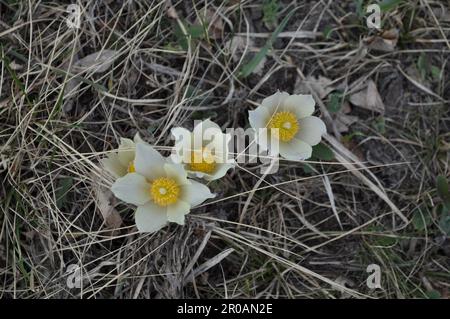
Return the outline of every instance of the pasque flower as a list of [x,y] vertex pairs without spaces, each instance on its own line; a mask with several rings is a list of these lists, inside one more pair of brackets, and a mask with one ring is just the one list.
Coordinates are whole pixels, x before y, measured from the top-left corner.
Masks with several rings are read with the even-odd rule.
[[[278,92],[273,95],[266,98],[262,101],[261,105],[254,110],[249,112],[249,120],[251,127],[256,130],[256,142],[260,144],[263,149],[271,149],[270,143],[265,141],[274,140],[278,142],[279,152],[281,156],[289,160],[304,160],[310,158],[312,153],[312,147],[320,142],[322,136],[326,131],[326,127],[322,120],[312,115],[315,108],[315,101],[311,95],[290,95],[285,92]],[[263,138],[258,138],[258,129],[267,128],[268,134],[272,134],[275,139]]]
[[191,132],[184,128],[180,127],[173,128],[171,132],[176,141],[175,144],[175,151],[171,156],[172,160],[177,163],[182,163],[190,176],[202,178],[209,181],[218,179],[224,176],[228,170],[235,166],[234,161],[229,156],[229,149],[228,145],[231,138],[231,134],[224,134],[219,126],[208,119],[198,123]]
[[182,165],[170,163],[152,147],[145,143],[137,143],[134,162],[134,171],[129,173],[124,176],[117,179],[111,189],[115,196],[128,203],[136,205],[135,220],[137,228],[141,232],[154,232],[165,226],[168,222],[172,222],[184,225],[185,216],[194,207],[205,201],[206,199],[214,197],[207,186],[193,180],[187,179],[187,173]]
[[116,178],[121,177],[127,174],[135,171],[134,164],[136,143],[143,142],[139,135],[140,134],[136,134],[133,140],[126,138],[120,138],[120,144],[117,150],[108,154],[108,156],[100,161],[105,169]]

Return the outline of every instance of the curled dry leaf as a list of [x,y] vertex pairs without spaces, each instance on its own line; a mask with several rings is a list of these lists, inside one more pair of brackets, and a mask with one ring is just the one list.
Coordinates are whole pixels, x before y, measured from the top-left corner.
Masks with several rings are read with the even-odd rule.
[[395,50],[398,41],[399,35],[399,29],[391,29],[383,32],[379,35],[372,36],[365,39],[365,42],[369,48],[378,51],[387,52],[391,52]]
[[383,114],[385,110],[385,106],[379,93],[375,83],[371,80],[367,80],[362,86],[361,90],[351,95],[350,96],[349,101],[354,105],[368,110],[377,112]]

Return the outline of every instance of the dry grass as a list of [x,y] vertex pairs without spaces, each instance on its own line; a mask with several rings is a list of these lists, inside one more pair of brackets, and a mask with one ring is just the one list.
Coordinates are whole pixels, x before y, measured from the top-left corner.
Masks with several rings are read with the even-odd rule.
[[[449,179],[450,124],[449,101],[450,5],[449,1],[407,0],[383,13],[383,28],[399,30],[398,43],[389,51],[375,51],[366,40],[377,33],[367,28],[357,9],[357,1],[176,1],[79,1],[84,15],[80,30],[69,29],[65,22],[67,2],[0,0],[0,226],[0,296],[7,298],[260,298],[404,298],[448,297],[450,282],[449,213],[436,189],[437,175]],[[324,143],[335,152],[333,158],[315,157],[310,163],[281,161],[278,174],[261,176],[258,164],[242,164],[222,179],[208,184],[219,196],[195,209],[189,216],[185,227],[172,225],[153,235],[137,234],[131,208],[113,199],[105,190],[111,183],[99,167],[99,159],[116,147],[120,136],[131,137],[138,131],[145,140],[166,152],[171,148],[170,128],[179,125],[190,128],[195,120],[209,117],[224,127],[248,127],[247,112],[278,88],[293,94],[305,89],[314,95],[329,129]],[[384,102],[385,110],[382,114],[347,103],[359,82],[372,78]],[[366,285],[366,266],[377,263],[382,269],[382,289],[370,290]],[[82,290],[66,286],[68,265],[80,265],[83,276]],[[329,78],[335,94],[323,91],[306,80],[312,76]],[[95,52],[110,52],[103,65],[83,65],[83,58]],[[251,61],[264,48],[268,49],[262,64],[250,69]],[[339,118],[355,116],[346,131],[338,127]],[[283,30],[276,30],[290,12],[294,13]],[[329,109],[337,95],[341,112]],[[210,17],[203,15],[205,6],[211,11]]]

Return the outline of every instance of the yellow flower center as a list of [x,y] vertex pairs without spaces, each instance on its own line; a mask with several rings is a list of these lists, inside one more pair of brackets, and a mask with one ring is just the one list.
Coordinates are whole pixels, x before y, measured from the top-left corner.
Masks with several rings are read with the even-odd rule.
[[154,180],[151,184],[150,193],[152,200],[158,205],[164,207],[173,204],[178,200],[180,193],[180,188],[176,181],[170,178],[162,177],[163,178],[158,178]]
[[137,170],[135,170],[134,161],[131,161],[128,166],[127,171],[129,173],[133,173]]
[[267,125],[268,129],[278,129],[278,134],[276,134],[276,137],[283,142],[287,142],[293,139],[299,129],[299,125],[296,116],[292,112],[285,111],[274,114]]
[[210,174],[214,172],[216,168],[216,164],[214,156],[211,151],[204,147],[200,150],[192,151],[191,156],[191,160],[189,164],[188,163],[189,169],[189,170],[193,171],[197,171],[205,173]]

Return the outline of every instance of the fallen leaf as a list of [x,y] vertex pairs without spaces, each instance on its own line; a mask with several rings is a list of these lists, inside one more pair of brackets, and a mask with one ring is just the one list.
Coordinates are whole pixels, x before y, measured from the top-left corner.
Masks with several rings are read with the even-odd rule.
[[342,113],[338,113],[335,120],[336,122],[336,126],[339,132],[342,133],[348,132],[351,125],[355,123],[359,120],[359,117],[355,116],[347,115]]
[[369,37],[364,40],[368,47],[373,50],[385,52],[391,52],[395,50],[399,37],[399,33],[398,29],[391,29],[385,31],[379,35]]
[[94,187],[96,205],[99,211],[105,222],[106,227],[114,231],[122,225],[122,219],[119,213],[114,207],[113,203],[114,197],[111,191],[101,186],[96,186],[98,187]]
[[201,25],[203,23],[208,30],[208,32],[209,36],[213,39],[217,39],[222,37],[224,29],[224,24],[222,19],[218,12],[209,8],[205,8],[200,12],[201,16],[197,18],[197,23]]
[[309,87],[315,91],[322,100],[330,93],[336,89],[332,85],[333,81],[323,76],[318,76],[317,78],[313,76],[308,76],[304,82],[299,78],[295,86],[295,91],[301,94],[311,94]]
[[236,62],[240,60],[243,52],[244,52],[247,47],[247,51],[251,46],[252,48],[254,44],[252,39],[248,39],[248,43],[245,38],[241,36],[234,36],[234,37],[226,42],[224,47],[227,52],[227,53],[231,55],[234,62]]
[[[118,51],[112,50],[104,50],[89,55],[79,60],[74,63],[68,73],[81,73],[85,71],[91,72],[92,74],[105,72],[111,66],[114,61],[118,56]],[[65,101],[62,110],[66,114],[72,110],[73,106],[73,98],[76,97],[78,85],[82,82],[76,78],[72,77],[66,84],[64,91],[64,99]]]
[[347,103],[349,102],[345,100],[343,103],[341,110],[342,113],[346,114],[350,113],[352,109],[351,108],[350,103]]
[[89,71],[93,73],[101,73],[107,71],[114,61],[118,56],[118,51],[114,50],[104,50],[97,52],[93,53],[79,60],[74,63],[72,68],[72,72],[77,72]]
[[62,109],[64,114],[66,114],[72,110],[74,102],[73,99],[77,94],[77,89],[81,81],[77,79],[73,78],[67,82],[65,87],[64,88],[64,101],[65,101]]
[[383,114],[385,110],[385,106],[379,93],[375,83],[371,80],[367,80],[362,86],[362,89],[355,93],[349,96],[349,100],[353,105],[372,111],[374,111]]

